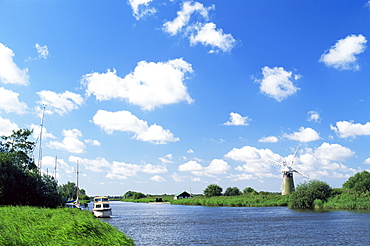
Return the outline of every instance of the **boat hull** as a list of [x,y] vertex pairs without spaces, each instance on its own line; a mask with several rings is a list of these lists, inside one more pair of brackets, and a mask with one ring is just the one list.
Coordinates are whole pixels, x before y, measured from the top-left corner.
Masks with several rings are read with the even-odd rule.
[[111,217],[112,213],[111,209],[97,210],[94,209],[93,212],[94,216],[100,218],[107,218]]

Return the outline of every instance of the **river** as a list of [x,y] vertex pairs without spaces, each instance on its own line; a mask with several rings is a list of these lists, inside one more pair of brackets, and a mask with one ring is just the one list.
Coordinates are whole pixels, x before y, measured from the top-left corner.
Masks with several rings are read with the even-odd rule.
[[340,210],[325,212],[294,210],[284,207],[218,207],[188,206],[164,204],[153,204],[118,202],[111,202],[113,217],[100,220],[111,224],[134,239],[136,245],[226,245],[234,246],[243,245],[370,245],[370,211],[361,212]]

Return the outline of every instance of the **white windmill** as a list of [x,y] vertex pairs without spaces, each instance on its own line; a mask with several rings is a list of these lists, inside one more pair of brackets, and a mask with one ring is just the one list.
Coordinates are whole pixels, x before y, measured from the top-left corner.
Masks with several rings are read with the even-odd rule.
[[276,161],[272,159],[270,159],[270,164],[271,164],[279,168],[283,174],[282,188],[282,195],[287,195],[291,194],[294,190],[294,186],[293,173],[295,172],[307,178],[309,178],[308,177],[299,172],[292,167],[294,162],[294,160],[298,150],[298,147],[297,147],[292,158],[290,165],[288,165],[285,159],[281,162]]

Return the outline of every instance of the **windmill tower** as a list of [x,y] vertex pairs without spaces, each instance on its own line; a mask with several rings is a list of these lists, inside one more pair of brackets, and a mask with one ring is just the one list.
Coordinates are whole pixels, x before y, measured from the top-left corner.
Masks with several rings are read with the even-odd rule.
[[294,190],[295,186],[294,185],[293,173],[295,172],[305,177],[306,176],[292,168],[293,163],[298,150],[298,146],[295,151],[291,162],[289,166],[285,159],[281,162],[276,161],[272,159],[270,159],[270,163],[280,169],[283,175],[282,185],[281,190],[282,188],[282,195],[287,195],[291,194]]

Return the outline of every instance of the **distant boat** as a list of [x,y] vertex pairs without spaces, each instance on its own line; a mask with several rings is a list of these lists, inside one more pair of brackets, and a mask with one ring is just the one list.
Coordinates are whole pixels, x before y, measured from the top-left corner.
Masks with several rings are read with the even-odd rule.
[[95,217],[108,218],[112,215],[112,210],[111,210],[108,197],[95,197],[94,200],[93,208],[93,212]]

